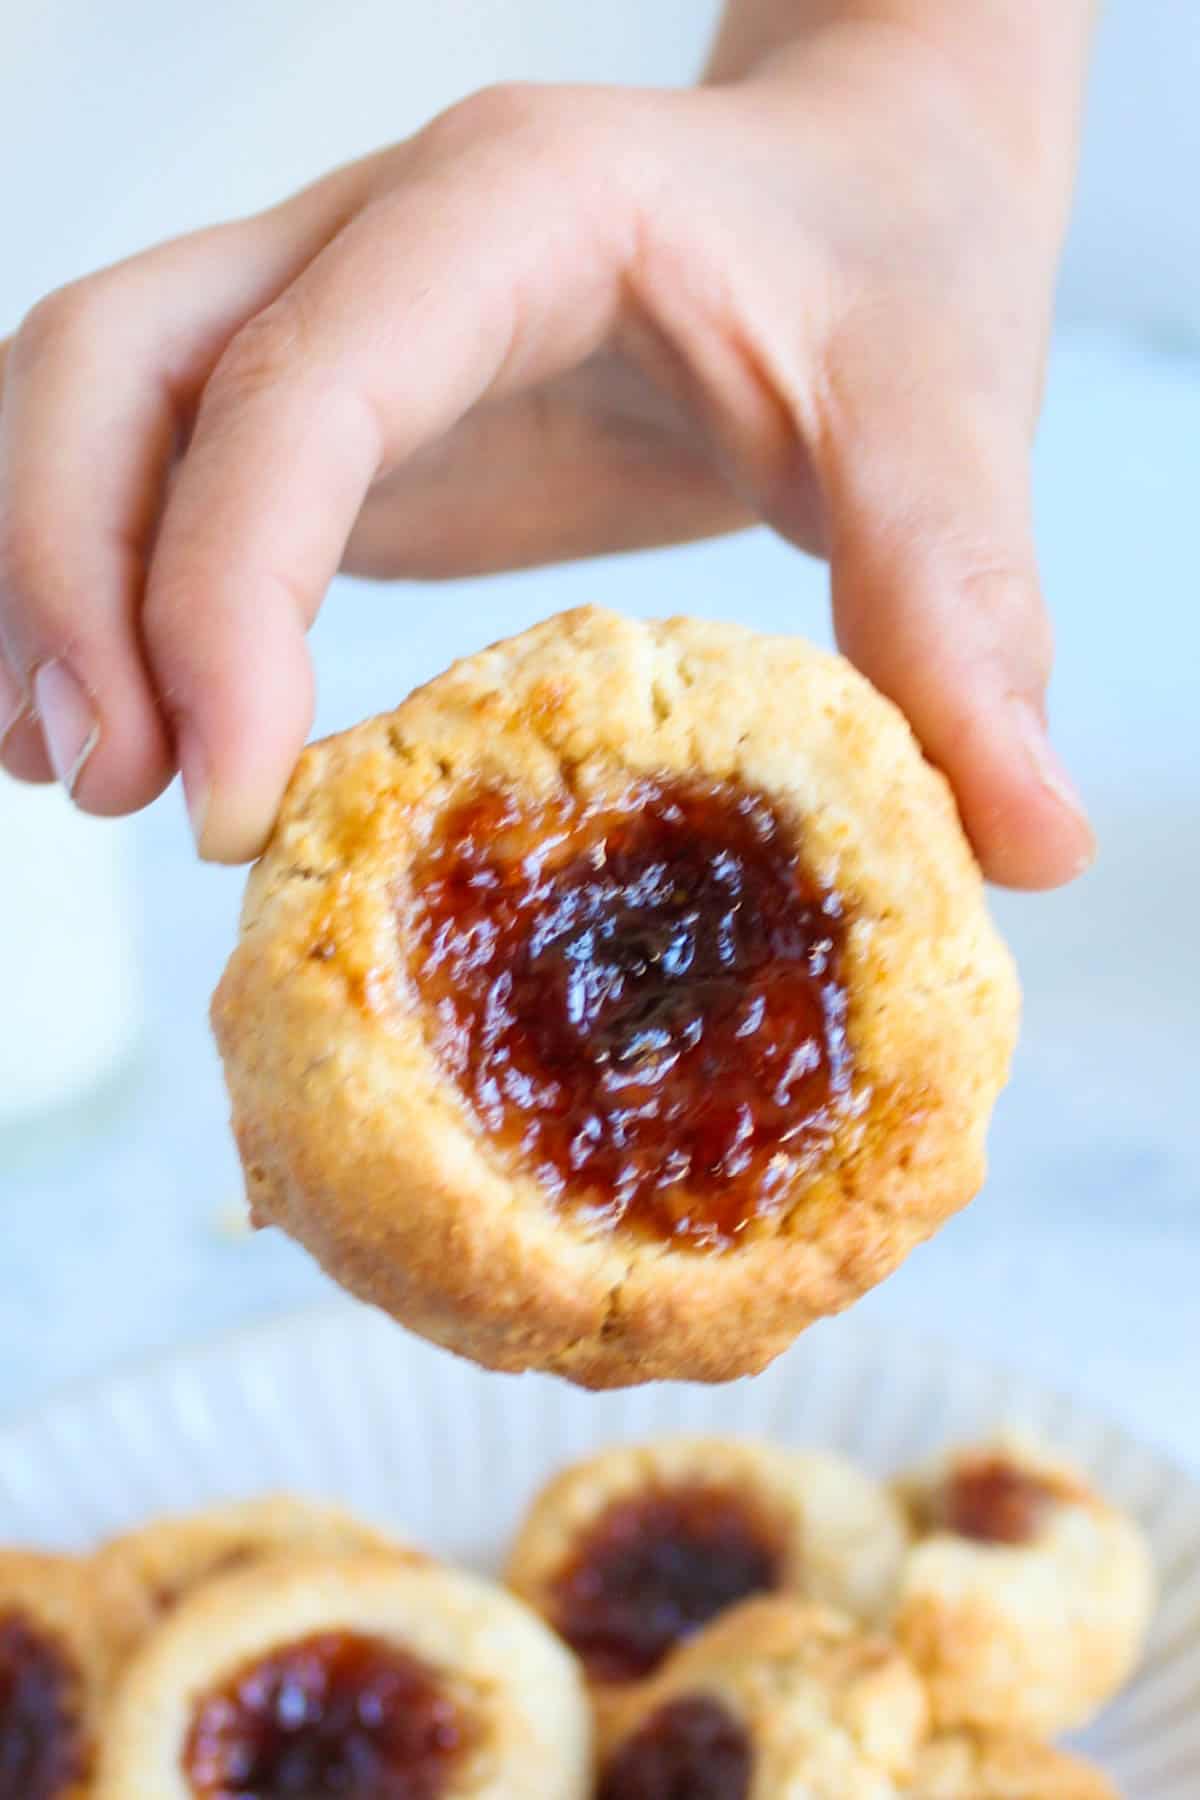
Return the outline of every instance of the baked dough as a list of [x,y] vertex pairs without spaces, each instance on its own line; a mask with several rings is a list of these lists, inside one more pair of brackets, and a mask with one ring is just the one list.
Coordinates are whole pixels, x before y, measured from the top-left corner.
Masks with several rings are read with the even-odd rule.
[[[388,1774],[398,1781],[411,1767],[379,1762],[384,1755],[438,1757],[439,1800],[586,1800],[591,1780],[591,1731],[582,1684],[573,1659],[534,1615],[500,1588],[444,1566],[367,1555],[346,1559],[308,1557],[270,1563],[214,1580],[181,1603],[133,1661],[119,1691],[102,1748],[96,1800],[198,1800],[232,1791],[253,1800],[269,1800],[284,1763],[294,1792],[300,1763],[314,1787],[349,1800],[375,1800]],[[344,1670],[369,1657],[367,1700],[321,1683],[320,1668]],[[387,1669],[388,1656],[400,1657],[433,1691],[426,1695]],[[238,1708],[254,1706],[247,1749]],[[270,1731],[254,1739],[253,1722],[264,1716]],[[271,1677],[282,1661],[291,1678]]]
[[212,1007],[254,1221],[295,1235],[341,1283],[427,1337],[497,1369],[550,1369],[594,1388],[665,1378],[722,1380],[760,1370],[813,1320],[848,1306],[975,1193],[983,1177],[985,1128],[1010,1062],[1018,1005],[1013,967],[988,918],[982,883],[944,778],[926,763],[903,716],[844,661],[798,641],[690,619],[646,623],[588,609],[558,617],[458,664],[388,714],[310,748],[300,760],[270,846],[250,877],[239,940]]
[[[883,1638],[865,1635],[853,1622],[831,1610],[781,1597],[745,1601],[688,1643],[607,1722],[602,1749],[601,1800],[647,1800],[664,1793],[690,1791],[683,1779],[672,1789],[663,1778],[681,1768],[701,1775],[712,1758],[717,1722],[722,1716],[746,1745],[746,1780],[726,1782],[730,1800],[894,1800],[912,1776],[916,1754],[927,1729],[927,1706],[920,1681],[896,1648]],[[694,1763],[661,1764],[656,1740],[672,1735],[672,1723],[699,1701],[719,1709]],[[737,1755],[731,1742],[725,1750],[731,1764]],[[669,1741],[667,1754],[680,1754]]]
[[927,1680],[936,1721],[943,1727],[971,1726],[1047,1738],[1085,1723],[1126,1683],[1141,1653],[1153,1605],[1154,1581],[1149,1549],[1137,1524],[1097,1496],[1079,1470],[1028,1439],[1013,1436],[951,1453],[900,1486],[919,1535],[903,1566],[894,1615],[895,1635]]
[[86,1564],[72,1557],[0,1550],[0,1790],[18,1800],[90,1800],[96,1739],[112,1674],[111,1648]]
[[341,1508],[287,1495],[273,1495],[216,1506],[187,1515],[161,1517],[102,1546],[94,1558],[95,1577],[107,1593],[110,1611],[117,1621],[115,1650],[124,1660],[179,1602],[212,1577],[277,1557],[306,1551],[334,1555],[376,1550],[399,1553],[401,1547]]
[[836,1454],[787,1449],[750,1440],[677,1436],[610,1448],[564,1470],[536,1497],[509,1556],[507,1583],[557,1629],[581,1658],[595,1690],[618,1693],[653,1671],[678,1642],[753,1593],[789,1591],[871,1620],[880,1617],[892,1596],[908,1541],[902,1510],[886,1489]]
[[980,1734],[963,1732],[936,1737],[921,1751],[909,1793],[912,1800],[1119,1800],[1115,1789],[1098,1769],[1071,1755],[1009,1734]]

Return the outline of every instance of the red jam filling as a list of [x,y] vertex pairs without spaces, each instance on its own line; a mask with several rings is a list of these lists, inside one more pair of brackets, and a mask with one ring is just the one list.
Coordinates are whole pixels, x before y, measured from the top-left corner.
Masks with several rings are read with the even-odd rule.
[[57,1800],[87,1776],[89,1757],[77,1714],[78,1674],[62,1650],[18,1615],[0,1619],[0,1800]]
[[660,1708],[618,1750],[601,1776],[598,1800],[748,1800],[753,1769],[751,1746],[743,1727],[714,1699],[699,1696],[681,1698]]
[[445,1795],[472,1736],[469,1725],[434,1673],[417,1660],[379,1640],[347,1633],[326,1633],[298,1642],[240,1671],[226,1687],[205,1697],[197,1707],[184,1756],[184,1770],[199,1800],[433,1800]]
[[414,869],[410,967],[433,1022],[436,1047],[489,1136],[558,1198],[579,1202],[604,1222],[627,1224],[658,1238],[722,1246],[783,1202],[795,1175],[826,1151],[851,1090],[842,975],[844,921],[838,897],[819,888],[798,856],[795,839],[764,797],[727,784],[642,780],[615,802],[580,802],[568,793],[534,808],[490,789],[450,810]]
[[961,1463],[947,1482],[941,1496],[936,1521],[941,1528],[969,1540],[997,1545],[1024,1546],[1036,1541],[1048,1511],[1064,1496],[1060,1485],[1018,1467],[1002,1457],[997,1456]]
[[720,1489],[697,1486],[655,1490],[612,1504],[596,1521],[554,1582],[554,1624],[597,1681],[628,1681],[650,1674],[672,1647],[738,1601],[777,1588],[781,1577],[781,1556],[774,1532],[736,1494]]

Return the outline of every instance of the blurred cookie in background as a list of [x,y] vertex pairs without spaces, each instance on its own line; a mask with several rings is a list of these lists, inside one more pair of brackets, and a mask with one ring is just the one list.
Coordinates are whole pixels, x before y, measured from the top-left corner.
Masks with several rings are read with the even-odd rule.
[[0,1791],[7,1800],[89,1800],[99,1735],[104,1722],[115,1663],[113,1644],[86,1563],[71,1557],[0,1550]]
[[912,1800],[1119,1800],[1116,1790],[1099,1770],[1079,1758],[1011,1734],[963,1732],[936,1737],[920,1752],[909,1794]]
[[758,1593],[792,1592],[868,1619],[882,1615],[894,1590],[908,1542],[902,1510],[887,1488],[836,1455],[729,1438],[666,1437],[602,1451],[562,1471],[535,1498],[509,1556],[506,1579],[554,1628],[580,1657],[596,1698],[619,1696],[624,1688],[653,1674],[673,1648],[732,1606]]
[[412,1554],[341,1507],[288,1495],[275,1495],[228,1503],[187,1514],[160,1517],[101,1546],[93,1560],[94,1579],[115,1617],[119,1655],[128,1657],[179,1602],[214,1577],[300,1551],[342,1556],[365,1551]]
[[1148,1545],[1134,1521],[1105,1502],[1079,1470],[1031,1441],[1013,1437],[951,1451],[926,1470],[897,1484],[917,1537],[902,1569],[893,1618],[896,1637],[928,1683],[935,1719],[943,1727],[966,1725],[1048,1737],[1085,1723],[1126,1683],[1141,1654],[1153,1607],[1155,1585]]
[[591,1721],[575,1661],[536,1616],[502,1588],[442,1565],[371,1554],[339,1558],[309,1556],[271,1562],[212,1581],[180,1604],[134,1659],[117,1694],[102,1745],[95,1800],[229,1800],[230,1795],[411,1794],[447,1800],[588,1800],[591,1778]]
[[657,1676],[635,1692],[602,1724],[598,1800],[661,1800],[667,1795],[708,1796],[725,1800],[892,1800],[912,1777],[928,1722],[927,1701],[918,1677],[895,1646],[830,1609],[779,1596],[748,1601],[723,1616],[671,1656]]

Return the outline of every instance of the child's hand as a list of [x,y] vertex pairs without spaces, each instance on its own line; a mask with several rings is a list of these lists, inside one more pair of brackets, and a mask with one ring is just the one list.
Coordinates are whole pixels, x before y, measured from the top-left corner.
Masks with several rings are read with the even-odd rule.
[[8,769],[35,781],[57,772],[88,811],[118,813],[147,803],[180,765],[203,853],[232,861],[257,853],[310,723],[312,682],[304,635],[338,566],[393,575],[449,575],[705,535],[763,517],[798,544],[830,555],[838,634],[849,655],[905,708],[930,755],[948,771],[984,867],[997,881],[1041,887],[1070,879],[1090,857],[1090,830],[1045,737],[1042,702],[1052,654],[1031,539],[1028,475],[1062,209],[1002,133],[989,128],[957,63],[889,25],[815,30],[738,84],[673,93],[572,89],[488,91],[452,110],[410,141],[327,179],[270,213],[161,247],[49,297],[0,352],[0,720]]

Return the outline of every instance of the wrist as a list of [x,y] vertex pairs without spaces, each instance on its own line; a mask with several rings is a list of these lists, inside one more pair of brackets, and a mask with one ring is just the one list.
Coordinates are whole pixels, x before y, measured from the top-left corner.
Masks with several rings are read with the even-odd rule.
[[866,47],[891,68],[891,83],[916,84],[916,92],[953,89],[973,125],[990,139],[1042,214],[1058,230],[1064,222],[1073,179],[1084,86],[1096,0],[918,0],[729,0],[705,77],[713,83],[800,78],[816,55],[835,58],[848,46]]

